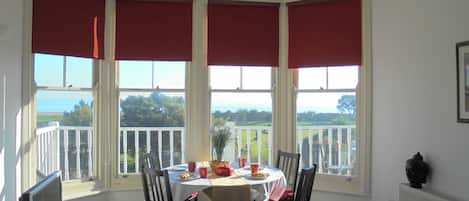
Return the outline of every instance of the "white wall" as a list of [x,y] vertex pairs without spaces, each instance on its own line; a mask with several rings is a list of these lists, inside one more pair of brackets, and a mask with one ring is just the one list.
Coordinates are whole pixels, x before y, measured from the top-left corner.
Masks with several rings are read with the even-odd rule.
[[20,162],[19,157],[20,131],[21,83],[21,67],[22,45],[22,17],[23,5],[21,0],[1,0],[0,3],[0,128],[1,132],[0,141],[0,201],[10,201],[17,200],[16,196],[20,191]]
[[407,181],[404,172],[405,160],[418,151],[422,152],[425,160],[429,162],[433,169],[433,173],[428,185],[436,191],[450,196],[458,200],[469,200],[468,182],[469,178],[469,124],[456,124],[456,68],[455,43],[460,41],[469,40],[469,0],[373,0],[372,11],[373,59],[374,75],[373,133],[372,190],[373,200],[380,201],[398,200],[398,183]]

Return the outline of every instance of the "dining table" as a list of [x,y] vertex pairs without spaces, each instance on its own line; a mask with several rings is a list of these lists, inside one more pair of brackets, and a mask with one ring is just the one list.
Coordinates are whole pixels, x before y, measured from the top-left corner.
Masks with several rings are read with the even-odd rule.
[[250,185],[253,200],[259,201],[272,199],[273,200],[277,200],[286,188],[286,180],[282,171],[276,168],[265,166],[266,167],[261,167],[259,171],[265,173],[267,176],[263,178],[252,177],[249,166],[235,169],[231,176],[218,176],[212,171],[209,172],[207,178],[200,178],[199,172],[199,168],[196,168],[195,172],[191,173],[192,177],[188,179],[181,179],[180,176],[183,173],[188,173],[187,166],[186,164],[182,164],[166,168],[169,174],[173,200],[178,201],[182,201],[194,192],[201,192],[209,187],[214,188],[226,186],[230,186],[233,187]]

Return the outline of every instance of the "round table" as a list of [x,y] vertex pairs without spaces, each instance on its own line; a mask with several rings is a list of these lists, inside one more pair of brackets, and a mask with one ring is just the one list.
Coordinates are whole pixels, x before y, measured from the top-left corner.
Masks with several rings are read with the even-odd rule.
[[[220,177],[211,172],[209,172],[208,178],[200,178],[186,181],[179,179],[179,175],[186,171],[173,170],[177,168],[168,168],[169,172],[172,193],[174,201],[182,201],[186,198],[191,195],[192,192],[199,192],[206,188],[221,185],[225,186],[228,185],[232,186],[249,184],[252,188],[258,192],[255,200],[268,200],[270,194],[274,187],[277,189],[285,189],[286,185],[285,177],[282,171],[278,169],[266,167],[260,170],[269,174],[269,175],[266,179],[256,180],[249,179],[250,171],[249,169],[236,169],[234,175],[229,177]],[[195,173],[198,177],[198,168]]]

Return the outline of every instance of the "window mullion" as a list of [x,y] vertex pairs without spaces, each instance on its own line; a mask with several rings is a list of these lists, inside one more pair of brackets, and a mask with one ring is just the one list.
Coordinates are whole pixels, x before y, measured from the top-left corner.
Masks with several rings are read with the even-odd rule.
[[152,77],[151,75],[152,79],[152,87],[150,88],[155,89],[155,77],[154,79],[155,72],[155,63],[156,62],[152,61]]
[[244,68],[240,67],[240,83],[239,90],[242,90],[243,88],[243,69]]
[[67,65],[66,56],[63,56],[63,81],[62,86],[65,87],[66,87],[66,71],[67,67],[66,67]]

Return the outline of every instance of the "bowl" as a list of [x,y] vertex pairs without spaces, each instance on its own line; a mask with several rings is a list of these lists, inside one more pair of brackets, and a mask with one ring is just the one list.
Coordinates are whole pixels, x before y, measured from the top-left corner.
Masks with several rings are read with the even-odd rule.
[[219,167],[225,167],[230,168],[231,166],[230,167],[230,162],[228,161],[221,161],[213,160],[211,161],[210,162],[210,166],[212,171],[214,171]]

